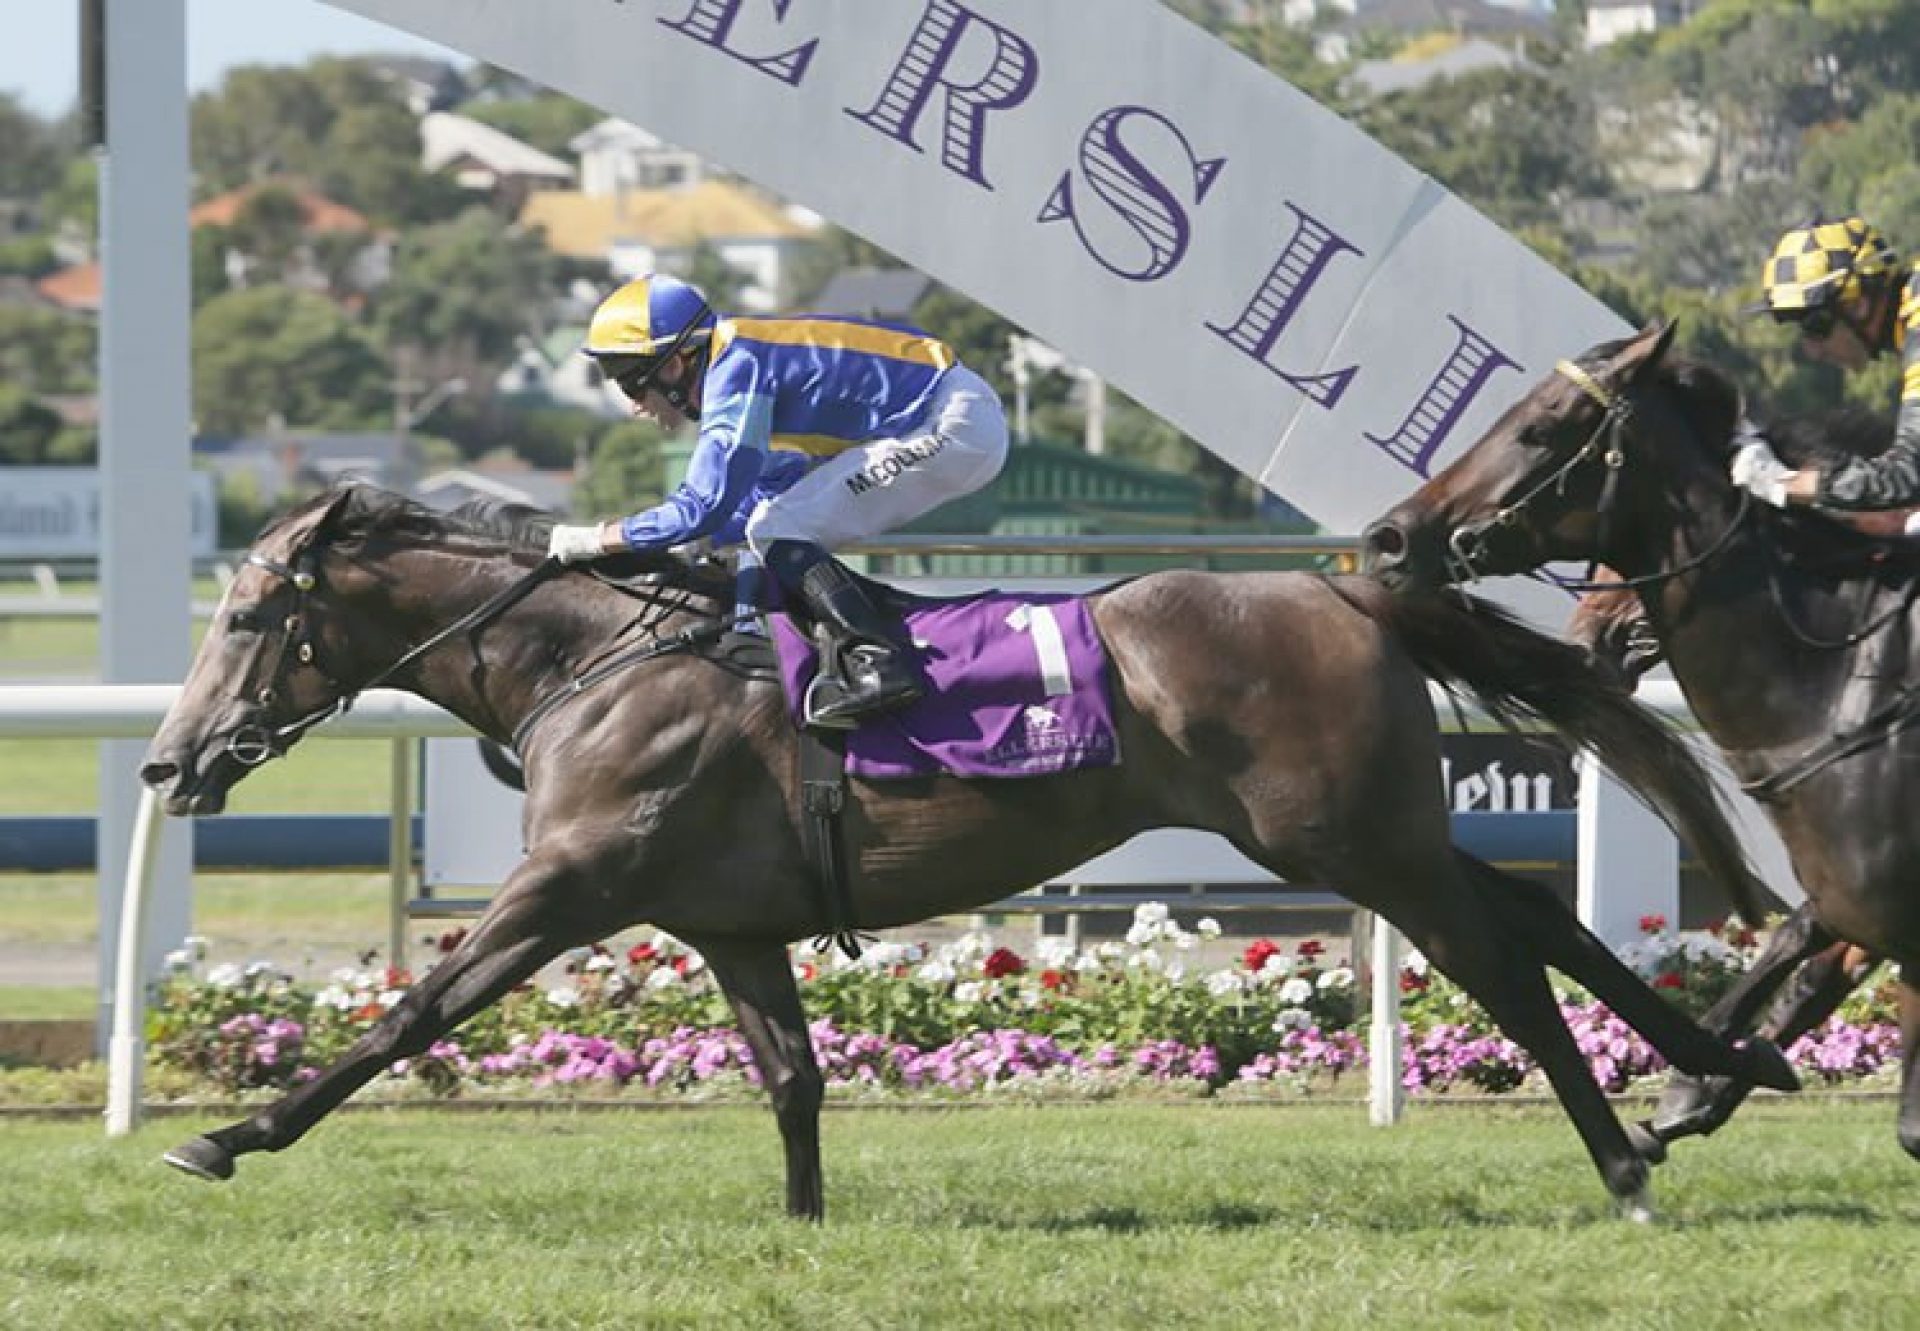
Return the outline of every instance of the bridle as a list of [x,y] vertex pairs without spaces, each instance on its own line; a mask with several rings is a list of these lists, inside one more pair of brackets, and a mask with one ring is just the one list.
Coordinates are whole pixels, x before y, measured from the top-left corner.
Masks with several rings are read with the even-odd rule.
[[[465,615],[402,654],[399,658],[355,687],[341,682],[320,663],[311,606],[318,579],[315,554],[311,545],[285,563],[249,550],[244,562],[279,577],[294,589],[294,604],[280,627],[284,630],[251,661],[236,695],[243,704],[265,710],[276,702],[284,685],[282,675],[289,672],[289,647],[297,667],[314,671],[336,698],[283,725],[271,726],[253,719],[228,734],[225,751],[237,762],[250,769],[282,755],[311,728],[349,711],[360,694],[389,680],[454,637],[484,627],[565,567],[555,557],[545,558],[519,579]],[[258,629],[255,623],[237,626]]]
[[[1515,523],[1535,501],[1548,492],[1563,493],[1570,477],[1580,468],[1595,459],[1607,469],[1594,510],[1599,525],[1594,550],[1607,548],[1617,508],[1619,481],[1626,462],[1625,433],[1635,418],[1635,407],[1626,396],[1603,385],[1595,376],[1571,360],[1560,360],[1554,370],[1601,408],[1601,417],[1580,447],[1512,502],[1503,506],[1483,522],[1454,529],[1447,541],[1447,566],[1451,582],[1472,581],[1484,576],[1481,565],[1488,555],[1487,533]],[[1723,531],[1705,550],[1668,570],[1635,577],[1597,582],[1598,555],[1591,559],[1585,578],[1559,579],[1535,572],[1528,575],[1566,590],[1635,589],[1662,584],[1705,565],[1724,550],[1749,514],[1752,496],[1742,489],[1738,509]]]

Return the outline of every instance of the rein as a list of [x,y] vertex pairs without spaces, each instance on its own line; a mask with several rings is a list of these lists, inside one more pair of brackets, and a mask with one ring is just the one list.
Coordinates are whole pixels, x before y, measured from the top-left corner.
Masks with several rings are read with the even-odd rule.
[[[1570,360],[1560,360],[1554,369],[1602,409],[1602,417],[1581,447],[1552,472],[1480,525],[1456,529],[1448,539],[1449,572],[1459,581],[1479,578],[1478,562],[1485,556],[1485,533],[1495,528],[1512,524],[1534,501],[1550,490],[1561,490],[1574,470],[1597,455],[1607,469],[1595,510],[1600,525],[1595,549],[1606,546],[1617,506],[1619,477],[1626,464],[1624,433],[1633,420],[1634,408],[1629,399],[1601,384],[1592,374]],[[1661,572],[1602,582],[1593,577],[1599,559],[1590,560],[1587,576],[1580,579],[1558,579],[1536,571],[1527,576],[1567,591],[1638,589],[1662,585],[1705,566],[1725,550],[1751,513],[1753,496],[1742,489],[1734,517],[1703,551]]]
[[[336,700],[283,725],[271,728],[260,724],[243,725],[228,736],[227,751],[238,762],[252,768],[282,754],[311,728],[349,711],[359,694],[387,681],[454,637],[486,626],[564,568],[558,559],[549,557],[493,597],[411,649],[357,687],[348,689],[317,664],[308,603],[317,582],[310,553],[287,564],[250,551],[244,562],[285,579],[296,591],[295,606],[285,621],[286,635],[279,640],[265,684],[254,690],[254,702],[270,707],[288,646],[302,630],[307,631],[294,652],[299,663],[315,670],[340,694]],[[249,690],[244,685],[241,692],[243,699]]]

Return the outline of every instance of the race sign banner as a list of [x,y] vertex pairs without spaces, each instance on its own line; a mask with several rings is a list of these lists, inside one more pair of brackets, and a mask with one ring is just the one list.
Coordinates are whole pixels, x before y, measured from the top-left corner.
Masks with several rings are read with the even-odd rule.
[[1339,117],[1153,0],[898,0],[329,0],[339,6],[448,44],[617,114],[828,217],[1013,320],[1118,386],[1336,533],[1356,531],[1472,440],[1555,359],[1625,331],[1617,316],[1506,233]]

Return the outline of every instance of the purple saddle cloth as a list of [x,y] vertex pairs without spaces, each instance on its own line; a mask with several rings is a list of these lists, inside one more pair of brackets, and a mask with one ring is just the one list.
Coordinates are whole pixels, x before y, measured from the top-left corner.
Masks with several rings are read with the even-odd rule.
[[[870,717],[847,735],[847,772],[875,781],[950,773],[964,777],[1021,777],[1117,764],[1120,755],[1110,696],[1107,657],[1083,599],[1065,594],[1019,596],[989,592],[977,598],[910,603],[905,619],[917,648],[927,695],[904,709]],[[770,616],[790,713],[799,725],[806,689],[819,667],[815,646],[784,614]]]

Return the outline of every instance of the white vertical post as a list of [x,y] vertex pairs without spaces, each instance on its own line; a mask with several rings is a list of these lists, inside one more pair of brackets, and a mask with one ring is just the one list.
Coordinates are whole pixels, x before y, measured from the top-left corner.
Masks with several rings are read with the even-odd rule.
[[407,910],[413,879],[413,848],[412,819],[414,802],[413,751],[418,739],[402,735],[392,740],[390,773],[391,777],[389,854],[390,866],[390,926],[389,965],[405,969]]
[[106,1117],[109,1136],[127,1135],[138,1124],[142,1085],[147,967],[141,965],[150,881],[162,836],[158,796],[150,789],[140,796],[122,890],[114,974],[111,1034],[108,1047],[109,1076]]
[[1677,927],[1679,911],[1679,848],[1672,831],[1586,753],[1579,756],[1579,803],[1577,815],[1577,912],[1581,921],[1610,947],[1616,949],[1640,936],[1640,918],[1658,914]]
[[1405,1105],[1399,1028],[1400,1006],[1399,976],[1401,959],[1400,937],[1387,918],[1375,914],[1372,923],[1369,1065],[1369,1117],[1373,1126],[1392,1126],[1399,1122]]
[[[106,144],[99,156],[103,298],[100,326],[101,680],[113,684],[178,682],[186,674],[191,644],[188,474],[190,469],[190,288],[187,213],[189,199],[185,0],[106,0],[104,16]],[[137,768],[145,746],[136,740],[102,741],[97,854],[100,913],[100,974],[114,974],[121,883],[114,869],[127,861],[140,793]],[[192,838],[182,830],[157,862],[143,975],[157,972],[163,955],[189,933]],[[101,1030],[106,1032],[114,997],[103,984]]]

